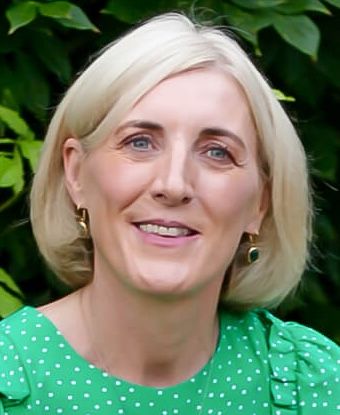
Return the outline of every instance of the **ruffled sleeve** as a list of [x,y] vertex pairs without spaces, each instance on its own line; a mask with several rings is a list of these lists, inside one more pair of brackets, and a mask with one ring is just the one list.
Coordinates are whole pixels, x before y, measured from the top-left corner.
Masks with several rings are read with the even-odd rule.
[[269,362],[271,379],[272,415],[333,415],[340,414],[340,384],[339,380],[340,358],[340,348],[334,343],[316,331],[296,323],[285,323],[265,311],[263,311],[268,331]]
[[6,327],[4,321],[0,326],[0,414],[6,414],[6,408],[16,405],[23,401],[30,393],[29,386],[23,365],[15,346],[10,339],[9,335],[10,331],[10,327]]

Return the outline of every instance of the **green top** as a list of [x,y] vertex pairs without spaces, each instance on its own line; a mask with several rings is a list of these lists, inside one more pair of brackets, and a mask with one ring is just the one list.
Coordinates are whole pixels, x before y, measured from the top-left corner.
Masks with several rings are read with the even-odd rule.
[[212,358],[197,374],[186,381],[174,386],[162,388],[148,387],[130,383],[110,375],[89,363],[75,351],[51,322],[34,308],[25,307],[0,322],[0,415],[35,414],[123,415],[222,415],[227,414],[238,415],[340,415],[339,348],[329,340],[313,330],[295,323],[284,323],[263,309],[239,314],[220,311],[220,335],[216,350]]

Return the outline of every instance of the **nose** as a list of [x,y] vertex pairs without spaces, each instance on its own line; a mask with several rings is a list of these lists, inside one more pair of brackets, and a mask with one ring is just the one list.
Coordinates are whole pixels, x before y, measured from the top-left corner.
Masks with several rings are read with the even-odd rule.
[[151,191],[152,197],[156,200],[167,206],[176,206],[190,203],[193,198],[194,191],[193,184],[194,175],[192,163],[193,163],[186,151],[182,149],[178,149],[168,153],[165,157],[161,159],[156,173],[156,177],[153,183]]

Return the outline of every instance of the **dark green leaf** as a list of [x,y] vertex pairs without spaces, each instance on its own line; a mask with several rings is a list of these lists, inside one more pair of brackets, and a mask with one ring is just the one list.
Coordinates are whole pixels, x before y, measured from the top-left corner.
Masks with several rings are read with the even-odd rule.
[[[3,106],[11,108],[11,109],[18,110],[18,104],[16,100],[16,98],[13,94],[13,92],[6,84],[5,88],[3,88],[2,92],[2,96],[0,96],[0,102],[2,102]],[[0,72],[3,76],[3,73],[0,67]],[[0,133],[1,135],[1,131]]]
[[33,139],[33,133],[30,129],[26,122],[20,116],[17,112],[5,107],[0,105],[0,119],[12,130],[20,136],[25,137],[29,139]]
[[77,6],[71,3],[64,1],[56,1],[48,3],[39,5],[39,10],[41,15],[57,20],[61,24],[66,27],[68,27],[83,30],[89,30],[98,31],[95,25],[93,25],[84,12]]
[[241,36],[252,43],[257,47],[257,33],[262,29],[266,27],[271,25],[273,20],[275,16],[273,12],[266,10],[261,10],[252,12],[247,12],[241,9],[230,4],[225,4],[223,5],[225,17],[232,25],[233,30],[238,32]]
[[[339,50],[339,43],[336,38],[329,41],[328,48],[321,48],[319,58],[317,62],[317,67],[327,78],[330,83],[335,87],[340,89],[340,63],[339,54],[334,53],[335,50]],[[333,90],[336,91],[336,89]]]
[[29,160],[30,166],[31,168],[35,173],[42,146],[42,141],[35,140],[33,141],[28,141],[24,140],[26,141],[18,141],[18,144],[21,150],[24,157]]
[[318,0],[293,0],[295,1],[290,1],[279,6],[275,8],[277,12],[290,14],[297,13],[303,13],[307,11],[314,11],[326,14],[330,14],[330,12],[325,5]]
[[47,80],[38,63],[32,54],[28,54],[20,52],[19,51],[15,57],[15,65],[13,70],[16,80],[16,93],[22,104],[39,118],[43,118],[45,115],[49,104],[50,94],[50,82]]
[[158,0],[150,0],[146,1],[134,0],[129,0],[128,2],[125,0],[110,0],[102,11],[102,12],[106,14],[110,14],[116,17],[117,19],[126,23],[134,24],[138,21],[145,19],[155,14],[171,10],[177,8],[177,1],[171,0],[166,1]]
[[318,28],[309,17],[302,15],[291,16],[277,15],[274,21],[274,26],[276,30],[284,40],[302,52],[316,58],[320,40],[320,33]]
[[67,52],[66,45],[59,40],[58,38],[48,31],[40,32],[31,35],[31,45],[37,56],[44,64],[48,69],[50,71],[57,75],[61,81],[66,83],[70,80],[71,74],[71,66]]
[[271,8],[285,3],[286,0],[232,0],[232,2],[238,6],[248,9],[256,9]]
[[340,8],[340,0],[324,0],[333,6],[339,8]]
[[22,3],[16,4],[7,9],[6,16],[10,24],[9,34],[13,33],[19,28],[29,24],[30,22],[34,20],[37,14],[37,7],[36,2],[32,1],[28,1]]
[[17,110],[19,106],[18,103],[16,91],[18,81],[14,75],[13,71],[9,64],[8,65],[8,60],[4,59],[0,53],[0,101],[1,105],[13,109]]

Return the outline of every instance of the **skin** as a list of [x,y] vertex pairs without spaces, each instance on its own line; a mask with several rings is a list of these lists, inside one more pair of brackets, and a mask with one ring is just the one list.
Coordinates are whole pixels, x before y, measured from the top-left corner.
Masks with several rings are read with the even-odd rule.
[[[246,100],[241,89],[232,78],[214,67],[182,73],[163,81],[143,97],[124,118],[116,130],[89,154],[85,155],[78,140],[70,137],[64,144],[64,164],[67,187],[75,205],[85,207],[88,211],[95,256],[93,281],[85,288],[60,301],[42,309],[61,330],[74,348],[88,360],[116,375],[136,383],[158,386],[174,384],[191,376],[205,364],[214,351],[218,335],[216,308],[225,273],[233,258],[244,233],[258,233],[265,211],[266,192],[259,175],[256,153],[256,132]],[[194,236],[174,238],[154,237],[139,230],[135,223],[160,221],[177,222],[197,232]],[[71,311],[74,317],[75,324],[64,317]]]

